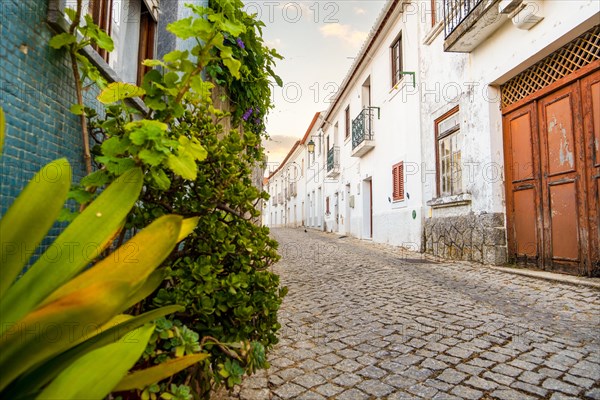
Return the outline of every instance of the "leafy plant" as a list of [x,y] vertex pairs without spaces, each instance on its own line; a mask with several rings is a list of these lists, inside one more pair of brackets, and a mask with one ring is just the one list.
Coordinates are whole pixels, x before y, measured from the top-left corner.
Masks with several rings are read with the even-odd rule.
[[[167,30],[181,39],[195,39],[196,45],[189,51],[176,50],[166,55],[163,60],[145,60],[144,65],[154,68],[146,74],[140,87],[117,82],[103,87],[98,100],[106,106],[102,118],[83,106],[73,111],[83,112],[90,121],[90,130],[99,143],[91,151],[98,169],[83,179],[69,194],[86,208],[101,189],[130,171],[139,168],[143,171],[144,190],[138,202],[127,216],[125,227],[136,230],[165,215],[175,213],[198,221],[197,229],[164,261],[165,277],[153,297],[136,305],[136,313],[151,312],[158,307],[181,305],[186,309],[159,321],[143,357],[135,368],[149,372],[156,367],[174,365],[183,353],[185,358],[194,356],[198,350],[212,355],[166,381],[155,385],[151,380],[118,386],[122,398],[185,398],[190,393],[196,397],[208,397],[212,388],[218,385],[235,386],[244,374],[268,367],[265,354],[277,341],[277,311],[286,292],[279,284],[279,277],[268,269],[278,259],[276,242],[270,238],[268,229],[254,224],[260,213],[256,207],[269,196],[253,185],[252,173],[265,162],[261,141],[266,136],[264,121],[271,106],[270,85],[281,82],[272,69],[279,54],[265,46],[261,36],[262,23],[242,11],[243,4],[238,0],[209,1],[209,7],[189,6],[194,15],[169,25]],[[127,98],[142,95],[149,112],[143,112],[126,105]],[[212,102],[218,95],[230,105],[226,110],[218,110]],[[226,119],[237,129],[224,129]]]
[[[183,220],[181,216],[169,215],[159,218],[122,246],[102,259],[98,259],[110,245],[113,237],[122,227],[124,218],[137,200],[142,188],[143,177],[140,169],[132,169],[110,185],[86,208],[17,280],[31,258],[28,250],[38,246],[54,222],[66,200],[71,180],[71,171],[68,161],[61,159],[46,165],[29,183],[0,221],[0,244],[3,250],[0,268],[0,382],[0,397],[5,398],[20,398],[103,399],[122,380],[144,352],[154,330],[153,320],[183,309],[179,306],[164,307],[134,317],[121,313],[153,292],[162,280],[162,271],[155,271],[177,244],[193,230],[196,220]],[[165,365],[155,371],[147,385],[178,372],[193,362],[207,358],[208,354],[194,354],[177,360],[177,365]],[[0,124],[0,145],[3,141],[4,127]]]

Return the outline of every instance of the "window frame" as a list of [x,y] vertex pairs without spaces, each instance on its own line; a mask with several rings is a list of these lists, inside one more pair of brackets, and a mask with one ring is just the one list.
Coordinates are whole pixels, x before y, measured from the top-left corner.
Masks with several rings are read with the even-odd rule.
[[[136,77],[136,84],[141,85],[143,74],[149,69],[140,63],[147,58],[154,58],[156,53],[159,11],[160,0],[132,0],[139,1],[141,10],[139,36],[140,42],[137,53],[138,66]],[[86,14],[90,15],[96,24],[112,37],[113,7],[115,0],[90,0],[87,10],[82,9],[82,16]],[[107,79],[111,82],[123,81],[123,79],[109,63],[110,53],[95,46],[90,46],[83,49],[83,52]],[[69,30],[70,23],[63,10],[68,6],[72,6],[71,2],[66,0],[49,0],[48,6],[47,21],[57,32],[65,32]],[[148,110],[140,99],[134,98],[130,100],[143,111]],[[145,22],[150,34],[141,26]],[[141,43],[147,44],[142,52]]]
[[350,105],[348,105],[345,110],[345,139],[348,139],[350,136],[351,138],[351,124],[350,109]]
[[[441,132],[439,127],[442,122],[447,120],[451,117],[460,112],[459,106],[457,105],[439,117],[434,120],[435,144],[436,166],[436,183],[437,197],[445,197],[458,195],[463,193],[464,189],[462,179],[462,165],[459,165],[460,176],[457,182],[461,186],[455,190],[454,179],[453,177],[454,171],[451,164],[450,175],[451,188],[449,192],[442,190],[442,181],[444,178],[442,175],[440,148],[440,141],[456,136],[461,131],[460,126],[460,120],[453,126],[445,131]],[[460,152],[462,160],[462,154],[463,148],[461,143]],[[454,158],[454,152],[449,157]]]
[[[391,69],[392,87],[394,87],[401,82],[403,78],[402,74],[399,73],[403,71],[403,56],[402,35],[401,31],[395,39],[390,47]],[[396,55],[396,48],[398,47],[397,56]]]
[[392,200],[395,202],[405,201],[405,185],[404,166],[404,162],[402,161],[397,163],[392,166]]

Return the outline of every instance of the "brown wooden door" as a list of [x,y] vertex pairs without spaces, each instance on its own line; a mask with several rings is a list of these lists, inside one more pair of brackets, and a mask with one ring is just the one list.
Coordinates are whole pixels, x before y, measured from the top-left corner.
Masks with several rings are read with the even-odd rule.
[[599,221],[598,204],[600,200],[600,71],[538,98],[505,115],[503,119],[507,205],[508,243],[509,256],[512,261],[522,262],[542,268],[575,274],[597,274],[600,268]]
[[516,110],[505,116],[503,126],[504,132],[507,199],[508,236],[509,254],[514,261],[523,262],[541,267],[543,266],[543,252],[540,245],[542,220],[540,198],[541,193],[540,180],[539,145],[537,131],[537,114],[533,102]]
[[600,71],[599,70],[581,80],[582,103],[583,109],[583,126],[585,142],[585,148],[587,167],[588,198],[589,216],[589,250],[592,273],[596,275],[600,275],[600,164]]
[[582,118],[579,84],[576,82],[542,98],[538,103],[539,132],[541,152],[543,228],[545,263],[548,268],[570,273],[585,274],[588,238],[585,187],[585,158],[583,141]]

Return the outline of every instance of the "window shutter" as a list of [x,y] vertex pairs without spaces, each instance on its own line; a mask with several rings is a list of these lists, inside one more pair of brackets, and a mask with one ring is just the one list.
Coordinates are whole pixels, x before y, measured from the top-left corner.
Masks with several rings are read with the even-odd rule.
[[393,183],[393,201],[399,201],[404,199],[404,175],[403,162],[400,162],[392,167]]

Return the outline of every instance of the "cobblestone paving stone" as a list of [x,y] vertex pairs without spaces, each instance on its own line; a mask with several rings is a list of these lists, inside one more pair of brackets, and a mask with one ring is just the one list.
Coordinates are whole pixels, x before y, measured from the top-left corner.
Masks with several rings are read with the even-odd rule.
[[502,272],[481,265],[462,262],[437,262],[395,247],[303,229],[273,229],[272,233],[279,242],[282,259],[274,268],[290,291],[279,313],[282,326],[280,343],[270,352],[271,369],[244,379],[240,388],[217,397],[248,400],[277,399],[522,399],[600,399],[600,290],[541,280]]

